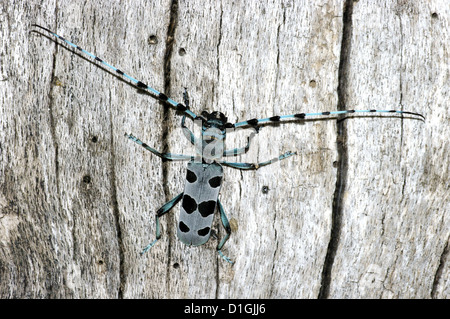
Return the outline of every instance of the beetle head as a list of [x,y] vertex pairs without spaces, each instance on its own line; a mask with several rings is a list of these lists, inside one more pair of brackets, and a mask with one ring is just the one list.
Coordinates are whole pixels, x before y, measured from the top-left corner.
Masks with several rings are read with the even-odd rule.
[[204,131],[210,128],[216,128],[224,132],[226,128],[232,128],[234,124],[228,122],[227,118],[223,113],[216,111],[209,113],[207,111],[203,111],[201,115],[202,123],[202,130]]

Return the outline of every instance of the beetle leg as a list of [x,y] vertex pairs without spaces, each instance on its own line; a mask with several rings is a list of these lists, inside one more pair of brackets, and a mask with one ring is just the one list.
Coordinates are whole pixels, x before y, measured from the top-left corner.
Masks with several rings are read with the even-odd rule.
[[222,224],[226,231],[226,236],[225,236],[217,247],[217,251],[222,258],[231,264],[233,264],[233,261],[232,261],[226,256],[221,252],[221,250],[224,245],[229,238],[231,233],[231,227],[225,213],[225,211],[219,199],[217,202],[219,208],[220,216],[222,223]]
[[183,197],[183,193],[181,193],[169,201],[165,204],[159,209],[158,210],[156,214],[156,239],[144,248],[142,252],[141,251],[141,255],[148,251],[149,249],[155,245],[157,241],[161,238],[160,225],[159,217],[163,216],[165,214],[171,210],[182,198]]

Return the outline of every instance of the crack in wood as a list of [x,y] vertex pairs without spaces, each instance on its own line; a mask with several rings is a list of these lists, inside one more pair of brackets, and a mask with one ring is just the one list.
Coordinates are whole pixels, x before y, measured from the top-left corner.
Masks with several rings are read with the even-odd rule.
[[[118,203],[117,186],[115,169],[116,167],[116,163],[114,143],[114,135],[113,116],[111,108],[109,113],[110,130],[110,172],[111,176],[110,181],[111,194],[111,198],[115,227],[117,235],[117,242],[119,250],[119,285],[117,294],[119,299],[123,299],[123,293],[125,286],[125,282],[127,277],[125,273],[125,259],[124,255],[125,249],[123,241],[121,225],[120,220],[120,212]],[[110,101],[112,98],[110,92]]]
[[435,273],[435,274],[430,295],[432,299],[436,299],[439,298],[437,294],[438,292],[438,288],[441,283],[442,274],[445,267],[446,261],[450,252],[450,244],[449,246],[450,241],[450,237],[449,237],[441,255],[440,258],[439,264]]
[[[348,151],[346,146],[347,132],[345,121],[337,121],[337,141],[338,163],[336,182],[336,186],[333,201],[330,237],[324,262],[322,272],[321,285],[318,296],[319,299],[325,299],[329,297],[332,274],[332,270],[340,238],[342,223],[342,216],[343,196],[347,181],[348,159]],[[352,24],[353,0],[346,0],[344,4],[342,37],[338,78],[338,85],[337,89],[338,99],[337,106],[338,110],[345,110],[346,102],[347,80],[348,60],[351,46]]]
[[[166,43],[163,66],[164,78],[164,91],[166,95],[170,96],[171,90],[171,62],[173,51],[175,33],[178,23],[178,0],[172,0],[170,7],[169,22],[167,32]],[[168,138],[172,127],[165,119],[169,117],[170,113],[170,109],[163,104],[162,138],[163,152],[167,153],[169,150]],[[167,227],[168,244],[167,251],[167,279],[166,277],[167,290],[170,291],[170,272],[172,269],[172,264],[171,251],[173,234],[172,227]],[[162,182],[165,201],[168,201],[170,196],[169,177],[169,169],[167,161],[163,161],[162,166]],[[174,219],[173,214],[166,214],[168,215],[166,219],[167,225],[174,225]]]

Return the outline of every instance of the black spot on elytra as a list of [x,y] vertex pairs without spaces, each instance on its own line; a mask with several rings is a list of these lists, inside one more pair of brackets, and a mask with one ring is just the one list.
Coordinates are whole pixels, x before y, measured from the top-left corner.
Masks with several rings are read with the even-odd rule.
[[183,199],[182,206],[184,210],[185,210],[187,214],[190,214],[194,212],[197,208],[197,204],[195,200],[196,199],[194,199],[188,195],[184,194]]
[[198,207],[199,211],[202,216],[202,217],[206,217],[214,213],[215,208],[216,204],[216,201],[210,200],[212,201],[206,201],[199,204]]
[[197,179],[197,177],[195,173],[189,170],[187,170],[187,173],[186,178],[189,183],[194,183]]
[[208,181],[209,184],[212,188],[216,188],[220,186],[221,184],[222,177],[221,176],[217,176],[212,178]]
[[206,227],[204,228],[197,231],[199,232],[197,232],[199,236],[204,236],[208,235],[208,234],[210,231],[210,227]]
[[181,221],[179,222],[179,226],[180,232],[181,230],[184,234],[185,233],[189,232],[190,229],[189,228],[186,224]]

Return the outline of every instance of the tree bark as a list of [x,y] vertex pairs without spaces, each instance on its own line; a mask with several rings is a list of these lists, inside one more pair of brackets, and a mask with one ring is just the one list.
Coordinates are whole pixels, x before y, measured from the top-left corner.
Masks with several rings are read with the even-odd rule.
[[[9,1],[0,2],[0,122],[0,298],[449,298],[450,203],[449,198],[449,77],[450,5],[447,0],[383,1],[121,1]],[[130,132],[159,151],[193,155],[193,149],[180,128],[181,115],[99,63],[43,31],[32,27],[34,23],[44,26],[177,101],[183,102],[184,87],[189,91],[191,110],[199,115],[203,110],[223,112],[231,123],[276,115],[351,109],[399,109],[425,114],[425,122],[409,116],[354,115],[343,118],[311,119],[261,126],[247,154],[237,157],[238,162],[261,162],[292,150],[297,155],[254,171],[241,171],[225,167],[220,198],[232,227],[232,235],[222,251],[236,263],[232,266],[219,257],[215,247],[226,234],[217,213],[213,226],[217,236],[201,247],[189,248],[176,238],[179,205],[161,218],[162,239],[143,256],[140,250],[155,239],[155,211],[183,190],[186,162],[165,162],[123,136]],[[253,129],[240,129],[227,135],[227,149],[244,146]],[[187,124],[199,135],[199,128],[188,119]]]

